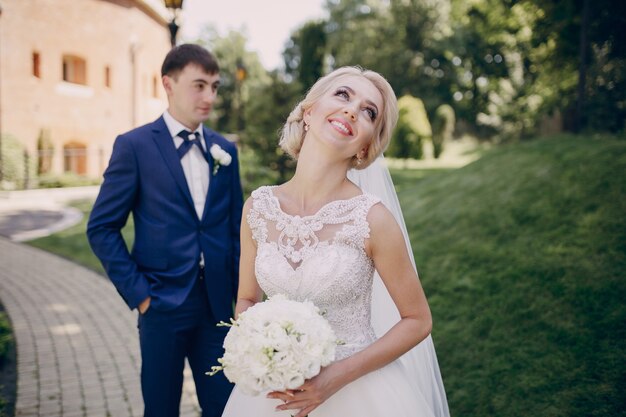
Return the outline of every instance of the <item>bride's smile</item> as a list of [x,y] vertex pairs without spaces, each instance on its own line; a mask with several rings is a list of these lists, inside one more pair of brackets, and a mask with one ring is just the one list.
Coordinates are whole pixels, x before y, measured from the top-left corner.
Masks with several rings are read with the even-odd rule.
[[304,115],[304,120],[310,127],[307,136],[311,136],[332,147],[332,152],[343,158],[349,159],[368,146],[378,126],[378,119],[379,109],[383,109],[383,99],[381,94],[375,86],[368,80],[360,76],[350,75],[338,79]]

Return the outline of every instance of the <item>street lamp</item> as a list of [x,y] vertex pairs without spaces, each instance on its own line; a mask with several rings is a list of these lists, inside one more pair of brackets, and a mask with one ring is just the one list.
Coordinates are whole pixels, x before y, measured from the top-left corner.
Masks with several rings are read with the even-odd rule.
[[165,7],[172,10],[172,18],[168,25],[170,33],[171,44],[172,48],[176,45],[176,37],[179,27],[176,20],[178,14],[178,10],[182,9],[182,5],[184,0],[164,0]]
[[247,78],[247,70],[241,59],[237,59],[236,64],[236,80],[241,83],[242,82]]
[[236,62],[235,83],[237,103],[236,122],[236,127],[239,133],[243,130],[243,107],[242,96],[241,91],[243,83],[247,77],[247,69],[242,61],[239,57]]

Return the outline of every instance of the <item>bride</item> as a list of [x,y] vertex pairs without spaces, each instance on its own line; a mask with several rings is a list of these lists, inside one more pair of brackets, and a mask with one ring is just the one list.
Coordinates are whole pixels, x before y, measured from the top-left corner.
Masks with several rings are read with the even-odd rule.
[[336,360],[296,390],[273,392],[256,397],[244,395],[236,386],[223,413],[224,417],[264,416],[329,417],[448,416],[448,409],[430,334],[432,324],[430,310],[414,266],[403,220],[388,172],[379,158],[389,142],[398,114],[395,94],[387,81],[377,73],[353,67],[342,67],[321,78],[291,113],[283,129],[280,146],[298,161],[295,175],[286,184],[257,188],[245,204],[241,235],[240,283],[236,311],[237,315],[261,300],[264,294],[282,293],[295,300],[310,300],[322,310],[343,344],[338,347]]

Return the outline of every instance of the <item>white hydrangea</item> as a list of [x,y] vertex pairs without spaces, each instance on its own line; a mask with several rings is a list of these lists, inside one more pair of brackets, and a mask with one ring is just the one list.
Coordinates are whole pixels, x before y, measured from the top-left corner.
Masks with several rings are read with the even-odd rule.
[[225,355],[217,361],[222,365],[213,367],[210,376],[222,369],[229,381],[238,384],[242,391],[250,395],[256,395],[265,391],[295,389],[320,372],[322,366],[328,366],[335,358],[335,352],[338,341],[330,325],[314,304],[308,301],[302,302],[293,301],[282,295],[274,295],[264,302],[256,304],[241,314],[238,319],[230,324],[231,328],[224,341]]

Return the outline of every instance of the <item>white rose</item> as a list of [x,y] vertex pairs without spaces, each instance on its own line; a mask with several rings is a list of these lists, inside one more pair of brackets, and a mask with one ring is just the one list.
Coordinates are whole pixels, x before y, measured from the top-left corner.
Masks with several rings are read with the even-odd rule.
[[[264,302],[255,304],[239,316],[231,328],[224,342],[225,354],[220,360],[225,375],[230,381],[238,384],[244,392],[253,395],[270,390],[294,389],[319,373],[320,369],[334,360],[337,340],[331,327],[314,303],[292,301],[281,295],[274,295]],[[212,149],[211,154],[217,160],[224,157],[222,148]]]
[[217,162],[221,165],[227,166],[231,163],[232,159],[231,155],[227,152],[222,149],[219,145],[213,144],[210,148],[210,153],[213,158]]

